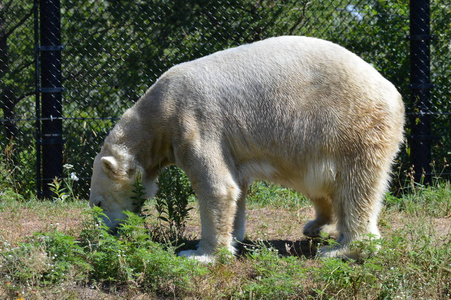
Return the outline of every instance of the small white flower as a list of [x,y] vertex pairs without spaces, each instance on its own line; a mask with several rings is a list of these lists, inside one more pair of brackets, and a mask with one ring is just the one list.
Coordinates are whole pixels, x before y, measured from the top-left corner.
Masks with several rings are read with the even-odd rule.
[[75,172],[71,172],[70,177],[72,180],[77,181],[80,179],[76,176]]
[[73,168],[75,167],[71,164],[64,164],[63,167],[64,168],[68,170],[72,169]]

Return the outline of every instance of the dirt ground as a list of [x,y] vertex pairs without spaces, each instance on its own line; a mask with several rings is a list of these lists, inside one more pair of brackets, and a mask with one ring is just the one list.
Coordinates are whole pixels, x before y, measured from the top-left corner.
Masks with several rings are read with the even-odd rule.
[[[284,254],[311,257],[316,250],[314,241],[302,235],[302,230],[307,221],[315,217],[312,206],[299,209],[292,210],[286,209],[273,209],[269,208],[249,209],[247,212],[246,239],[244,244],[259,241],[265,241],[278,250],[280,254]],[[82,223],[87,217],[83,212],[83,208],[68,208],[51,211],[47,209],[17,208],[18,209],[0,211],[0,239],[14,245],[24,240],[35,232],[52,230],[56,228],[61,231],[76,235],[80,232]],[[393,231],[422,222],[426,222],[434,226],[437,235],[444,236],[451,232],[451,218],[426,218],[407,216],[401,213],[383,211],[380,218],[380,229],[383,236],[387,236]],[[200,238],[200,222],[197,210],[193,209],[190,213],[190,217],[187,223],[186,235],[191,242],[187,243],[186,248],[193,247]]]

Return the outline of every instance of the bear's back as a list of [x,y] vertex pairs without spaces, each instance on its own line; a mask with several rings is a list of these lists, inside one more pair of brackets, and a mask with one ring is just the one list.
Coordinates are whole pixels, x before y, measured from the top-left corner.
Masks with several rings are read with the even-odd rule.
[[205,99],[208,111],[217,107],[225,108],[240,106],[244,109],[259,110],[263,113],[271,113],[275,108],[299,111],[313,109],[352,107],[356,105],[371,106],[387,105],[396,110],[401,104],[399,95],[393,85],[379,74],[374,68],[356,55],[336,44],[315,38],[294,36],[282,36],[269,39],[217,52],[208,56],[175,66],[165,73],[160,80],[170,79],[171,85],[176,85],[182,105],[191,104],[200,106],[199,99]]
[[298,145],[314,142],[326,144],[325,139],[341,138],[342,131],[351,126],[356,133],[366,131],[376,121],[366,122],[365,118],[373,118],[375,111],[380,116],[392,115],[400,120],[403,118],[403,106],[401,98],[394,86],[384,78],[370,65],[354,54],[340,46],[324,40],[306,37],[284,36],[269,39],[218,52],[202,58],[175,66],[163,75],[159,82],[169,91],[171,100],[178,113],[190,111],[204,130],[212,130],[224,128],[234,133],[245,132],[260,142],[267,141],[272,132],[279,141],[289,141]]

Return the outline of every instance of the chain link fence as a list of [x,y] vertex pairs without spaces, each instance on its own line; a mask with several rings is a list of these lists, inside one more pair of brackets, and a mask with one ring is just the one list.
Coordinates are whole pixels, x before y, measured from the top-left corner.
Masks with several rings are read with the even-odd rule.
[[[412,160],[411,145],[413,141],[431,143],[432,153],[415,153],[436,162],[431,172],[447,175],[445,159],[450,156],[451,102],[451,4],[445,0],[431,0],[431,56],[430,81],[434,86],[429,93],[429,86],[421,86],[431,95],[427,107],[419,107],[416,99],[412,97],[410,49],[410,5],[400,0],[373,0],[369,1],[349,0],[287,0],[283,1],[249,0],[183,0],[123,1],[60,0],[62,55],[62,119],[63,163],[74,165],[62,175],[68,177],[72,171],[80,179],[77,184],[82,196],[87,196],[93,159],[107,133],[126,109],[143,94],[162,73],[175,64],[194,59],[227,48],[279,35],[306,35],[327,39],[342,45],[371,63],[387,78],[394,83],[403,95],[408,113],[408,125],[406,129],[407,144],[400,155],[399,166],[408,171]],[[43,54],[38,46],[40,38],[34,28],[41,27],[39,9],[45,0],[35,1],[34,5],[24,0],[10,0],[0,6],[0,101],[2,110],[0,139],[3,175],[14,179],[15,188],[23,192],[44,188],[51,178],[40,177],[42,171],[40,151],[43,146],[39,135],[42,128],[41,97],[39,91],[39,61]],[[431,132],[419,134],[411,131],[415,125],[424,123],[430,119]],[[52,164],[58,164],[59,157]]]
[[0,106],[2,113],[0,120],[0,192],[2,192],[6,181],[12,183],[14,189],[23,192],[29,191],[32,193],[36,193],[36,159],[35,134],[36,130],[35,97],[35,57],[34,53],[35,47],[34,43],[35,39],[34,8],[30,1],[15,1],[9,0],[0,2]]
[[[431,116],[432,138],[432,144],[431,171],[439,176],[450,175],[450,170],[446,168],[451,154],[451,54],[451,1],[433,1],[431,4],[431,32],[432,36],[431,45],[431,82],[433,86],[431,90],[431,107],[430,112]],[[410,111],[416,111],[415,105],[410,105]]]

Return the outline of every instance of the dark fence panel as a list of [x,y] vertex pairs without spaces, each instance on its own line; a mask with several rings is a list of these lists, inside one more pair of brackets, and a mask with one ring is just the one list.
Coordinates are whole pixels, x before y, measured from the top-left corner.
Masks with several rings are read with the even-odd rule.
[[430,42],[432,38],[430,31],[430,5],[429,1],[419,0],[411,0],[410,25],[410,33],[409,37],[410,43],[410,101],[417,110],[409,116],[414,120],[411,124],[411,130],[410,141],[412,158],[411,162],[413,166],[415,180],[420,182],[423,172],[426,174],[425,181],[430,182],[431,167],[429,164],[431,161],[431,142],[432,138],[431,131],[431,99],[430,91],[432,87],[430,80]]
[[[107,133],[125,110],[144,93],[163,72],[175,64],[194,59],[219,50],[277,35],[305,35],[328,39],[344,46],[370,62],[385,76],[396,85],[404,97],[409,115],[406,136],[414,138],[418,135],[410,129],[424,120],[418,120],[419,109],[409,90],[411,61],[409,56],[410,14],[409,4],[400,0],[345,1],[341,0],[316,1],[298,0],[273,1],[237,0],[175,0],[133,1],[113,0],[107,1],[61,0],[61,43],[65,45],[62,57],[62,80],[65,90],[62,97],[64,150],[63,163],[74,165],[70,170],[66,169],[64,176],[75,175],[80,179],[77,184],[83,195],[87,194],[93,158]],[[430,107],[427,114],[430,119],[431,141],[431,158],[436,162],[431,172],[442,173],[450,146],[450,73],[451,7],[445,0],[431,0],[431,33],[435,38],[431,40],[430,81],[435,86],[430,92]],[[14,144],[14,150],[2,151],[6,162],[9,154],[21,170],[30,169],[24,176],[24,187],[36,178],[33,165],[36,161],[33,143],[33,110],[25,118],[21,115],[24,107],[32,107],[34,99],[33,89],[27,92],[26,85],[33,86],[33,59],[31,54],[31,64],[23,74],[14,73],[10,67],[2,69],[0,94],[3,112],[1,140],[2,149],[10,149]],[[13,57],[24,62],[33,48],[32,42],[20,38],[27,34],[33,35],[32,16],[6,38],[9,45],[14,45],[13,49],[0,46],[0,61],[7,62]],[[15,0],[0,9],[0,39],[2,31],[10,32],[33,8],[24,0]],[[408,171],[411,164],[413,139],[409,140],[399,157],[400,168]],[[7,129],[12,119],[21,119],[15,123],[18,129],[12,136]],[[8,92],[10,86],[17,87],[13,97]],[[12,110],[6,107],[10,100],[17,105]],[[21,155],[29,159],[19,162]],[[15,112],[15,118],[10,117],[11,111]]]
[[61,31],[60,0],[40,0],[39,7],[39,13],[40,25],[38,29],[40,33],[40,44],[37,48],[38,52],[35,59],[39,61],[40,73],[40,82],[37,97],[37,106],[40,111],[36,113],[39,120],[37,127],[37,151],[40,157],[42,152],[42,163],[38,159],[38,169],[42,169],[42,177],[38,176],[38,192],[39,196],[50,197],[52,194],[49,187],[55,177],[63,177],[62,158],[63,151],[62,112],[62,95],[63,89],[62,85],[61,64],[61,52],[63,48],[61,44]]

